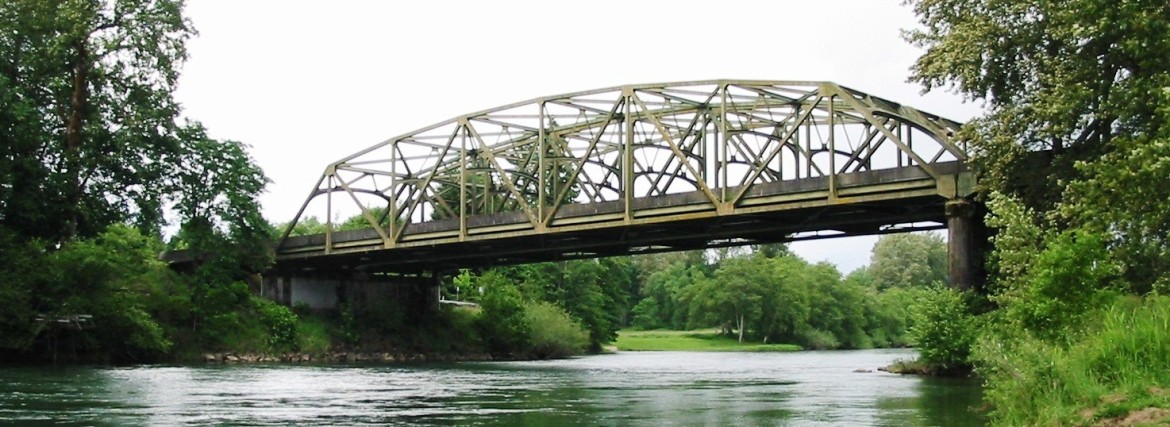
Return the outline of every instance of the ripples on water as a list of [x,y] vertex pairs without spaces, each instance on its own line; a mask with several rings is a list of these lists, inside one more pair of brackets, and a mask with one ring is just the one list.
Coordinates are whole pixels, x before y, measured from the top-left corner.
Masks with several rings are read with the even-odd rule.
[[623,353],[556,361],[397,366],[226,366],[28,369],[0,369],[0,420],[23,424],[172,425],[242,424],[247,425],[330,424],[475,425],[980,425],[980,420],[968,409],[979,402],[978,383],[900,376],[878,372],[854,373],[856,369],[872,369],[913,354],[903,350],[776,353],[709,353],[663,352]]

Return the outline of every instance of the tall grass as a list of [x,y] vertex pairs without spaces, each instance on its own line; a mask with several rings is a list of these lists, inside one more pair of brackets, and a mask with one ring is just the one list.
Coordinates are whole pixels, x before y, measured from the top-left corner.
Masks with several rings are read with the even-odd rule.
[[308,315],[300,317],[297,329],[297,336],[298,346],[301,352],[311,354],[322,354],[328,352],[331,348],[332,336],[330,332],[330,324],[328,320],[317,316]]
[[1170,408],[1170,297],[1149,297],[1143,300],[1132,298],[1121,299],[1098,313],[1099,324],[1064,343],[1054,343],[1033,339],[991,339],[981,342],[976,351],[982,373],[989,380],[985,397],[992,406],[992,421],[1004,425],[1080,425],[1123,416],[1129,412],[1149,407]]

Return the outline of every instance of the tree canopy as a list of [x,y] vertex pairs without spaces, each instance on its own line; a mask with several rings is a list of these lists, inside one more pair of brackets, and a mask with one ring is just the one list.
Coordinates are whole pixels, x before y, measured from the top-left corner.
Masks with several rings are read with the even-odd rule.
[[885,236],[878,240],[872,251],[870,263],[865,272],[879,290],[894,287],[918,287],[947,282],[947,246],[942,236],[936,233],[905,233]]
[[971,99],[987,102],[987,114],[969,123],[960,136],[972,143],[984,190],[994,207],[992,223],[1000,228],[993,259],[993,281],[1004,287],[1020,286],[1037,259],[1031,255],[1051,244],[1070,244],[1056,236],[1075,228],[1103,238],[1096,243],[1110,249],[1102,253],[1117,263],[1131,290],[1144,293],[1170,271],[1166,234],[1170,227],[1170,190],[1164,185],[1170,130],[1170,4],[1161,1],[1141,0],[1121,2],[1090,0],[1054,2],[966,0],[911,0],[923,26],[908,33],[908,40],[926,50],[913,67],[913,79],[928,89],[947,85]]
[[[0,295],[10,296],[11,305],[0,315],[1,349],[20,352],[50,341],[35,341],[45,326],[34,319],[88,313],[103,327],[98,334],[67,336],[74,347],[111,357],[132,359],[166,352],[175,336],[174,321],[199,323],[208,317],[248,308],[247,287],[240,281],[264,268],[271,258],[265,242],[269,232],[257,199],[268,181],[241,143],[210,138],[201,123],[185,118],[173,96],[186,53],[185,42],[195,34],[179,0],[29,0],[0,2],[0,246],[0,253],[16,255],[0,265]],[[195,276],[179,279],[158,260],[163,230],[178,225],[171,247],[193,250],[198,266]],[[208,311],[212,295],[231,295],[236,302]]]

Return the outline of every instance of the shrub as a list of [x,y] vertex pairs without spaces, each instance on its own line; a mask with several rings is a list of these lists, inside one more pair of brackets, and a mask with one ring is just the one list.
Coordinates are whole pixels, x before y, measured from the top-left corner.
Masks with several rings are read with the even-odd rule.
[[524,302],[518,289],[499,273],[490,271],[478,278],[478,284],[485,290],[480,302],[482,310],[478,325],[489,351],[497,355],[516,355],[525,352],[529,347],[530,325],[525,317]]
[[801,346],[808,349],[817,350],[835,349],[841,346],[840,341],[830,332],[818,329],[809,328],[798,333],[798,340]]
[[353,307],[343,304],[338,309],[339,314],[338,325],[338,335],[340,340],[345,344],[351,346],[355,346],[360,343],[361,335],[358,329],[358,325]]
[[1077,230],[1062,233],[1050,238],[1042,251],[1032,260],[1032,264],[1024,276],[996,298],[1005,308],[1006,314],[1013,323],[1018,323],[1030,332],[1044,338],[1061,338],[1069,328],[1075,329],[1092,317],[1085,317],[1096,309],[1106,306],[1118,293],[1119,286],[1115,284],[1120,273],[1120,268],[1110,257],[1105,239],[1099,235]]
[[531,328],[530,333],[530,355],[539,358],[557,358],[580,354],[590,345],[589,335],[580,324],[572,319],[566,312],[556,305],[546,302],[537,302],[528,306],[525,311],[525,317]]
[[152,318],[150,314],[138,307],[129,306],[109,318],[115,326],[106,325],[107,328],[119,330],[125,334],[124,338],[126,342],[123,344],[131,355],[137,355],[149,358],[161,356],[170,350],[173,344],[171,340],[167,338],[164,329]]
[[252,297],[252,306],[267,334],[265,341],[268,350],[276,352],[293,351],[298,350],[298,338],[297,333],[298,317],[291,309],[261,297]]
[[443,321],[440,325],[450,332],[446,334],[448,347],[451,351],[458,353],[482,352],[483,342],[476,325],[483,312],[477,307],[444,306],[439,313]]
[[400,335],[408,329],[408,325],[406,311],[400,300],[388,298],[367,305],[356,314],[356,318],[377,336],[391,336]]
[[961,371],[968,370],[970,366],[970,351],[977,334],[975,319],[969,312],[962,293],[948,288],[937,288],[932,291],[923,293],[922,297],[911,309],[912,326],[909,331],[910,338],[916,346],[920,356],[920,361],[932,367],[934,371]]

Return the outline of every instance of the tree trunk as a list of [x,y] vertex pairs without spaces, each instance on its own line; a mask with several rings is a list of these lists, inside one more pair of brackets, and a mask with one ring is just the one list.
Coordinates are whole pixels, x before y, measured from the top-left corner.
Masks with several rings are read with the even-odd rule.
[[741,343],[743,342],[744,330],[744,317],[741,313],[738,317],[738,342]]
[[81,214],[80,203],[84,185],[81,179],[81,157],[80,150],[85,117],[85,111],[88,104],[88,77],[90,62],[87,38],[77,41],[74,47],[76,54],[74,67],[69,111],[66,126],[66,171],[68,175],[71,192],[68,196],[68,205],[69,216],[66,220],[66,226],[64,240],[73,240],[76,236]]

